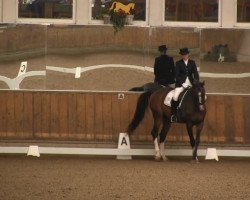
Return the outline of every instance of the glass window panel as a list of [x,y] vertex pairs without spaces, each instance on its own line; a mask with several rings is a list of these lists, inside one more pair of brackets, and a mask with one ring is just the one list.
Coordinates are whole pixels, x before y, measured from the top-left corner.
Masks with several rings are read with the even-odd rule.
[[165,20],[168,21],[183,21],[202,22],[218,22],[218,0],[165,0]]
[[[108,13],[108,10],[109,12],[110,8],[115,9],[120,9],[125,10],[129,12],[134,15],[134,20],[145,21],[146,17],[146,0],[119,0],[119,3],[118,1],[108,0],[92,0],[92,18],[93,20],[98,19],[102,19],[102,15]],[[134,4],[134,7],[131,5]]]
[[237,3],[237,22],[250,22],[250,0],[238,0]]
[[21,18],[40,18],[59,19],[72,19],[73,0],[19,0],[18,3],[18,17]]

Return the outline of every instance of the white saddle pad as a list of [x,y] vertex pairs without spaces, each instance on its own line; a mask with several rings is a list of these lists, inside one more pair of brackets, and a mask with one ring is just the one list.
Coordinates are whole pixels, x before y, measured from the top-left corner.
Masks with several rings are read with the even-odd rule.
[[170,107],[171,107],[171,101],[173,97],[174,93],[174,90],[171,90],[167,95],[164,100],[164,104]]

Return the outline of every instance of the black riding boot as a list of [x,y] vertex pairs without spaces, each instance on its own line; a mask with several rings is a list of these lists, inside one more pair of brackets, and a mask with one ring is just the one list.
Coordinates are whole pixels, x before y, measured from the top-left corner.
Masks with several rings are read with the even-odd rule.
[[179,103],[177,102],[179,101],[172,100],[171,103],[171,110],[172,114],[171,118],[171,122],[177,122],[177,107]]

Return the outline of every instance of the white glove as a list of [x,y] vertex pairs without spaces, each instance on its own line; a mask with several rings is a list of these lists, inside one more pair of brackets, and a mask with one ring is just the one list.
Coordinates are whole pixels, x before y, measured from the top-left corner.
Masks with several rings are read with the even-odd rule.
[[182,85],[182,87],[187,88],[188,88],[189,85],[188,84],[184,82]]

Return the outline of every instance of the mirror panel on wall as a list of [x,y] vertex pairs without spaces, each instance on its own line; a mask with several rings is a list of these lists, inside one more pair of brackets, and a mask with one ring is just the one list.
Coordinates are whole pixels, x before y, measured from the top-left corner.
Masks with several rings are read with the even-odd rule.
[[250,58],[249,60],[250,52],[249,44],[250,40],[250,31],[241,29],[203,29],[201,36],[201,49],[202,53],[201,72],[205,73],[206,87],[208,92],[217,93],[241,93],[245,94],[250,92],[249,87]]
[[152,64],[148,63],[148,53],[147,49],[148,43],[148,32],[147,28],[131,27],[127,27],[115,34],[113,28],[109,26],[102,27],[98,26],[91,26],[87,27],[79,26],[70,26],[64,27],[48,26],[48,41],[46,61],[47,63],[47,73],[46,88],[50,90],[90,90],[107,91],[128,90],[132,87],[143,84],[146,76],[146,81],[152,81],[152,72],[145,72],[144,66]]
[[249,45],[250,41],[250,31],[243,29],[205,29],[173,27],[144,27],[126,26],[115,34],[112,26],[81,26],[69,25],[65,26],[49,25],[2,24],[0,28],[0,89],[7,89],[16,90],[20,89],[39,90],[75,90],[84,91],[88,90],[93,91],[127,91],[131,88],[141,86],[147,83],[154,81],[154,75],[153,70],[155,58],[159,56],[158,46],[165,44],[167,47],[167,54],[173,57],[175,62],[180,59],[179,48],[188,47],[190,51],[190,58],[195,60],[196,64],[200,71],[201,79],[206,81],[206,88],[208,93],[249,93],[250,51]]
[[3,24],[0,28],[0,52],[1,50],[0,59],[0,89],[9,89],[13,90],[18,89],[27,89],[36,90],[45,89],[45,82],[46,72],[45,68],[46,40],[46,27],[39,25],[23,25],[7,24]]

